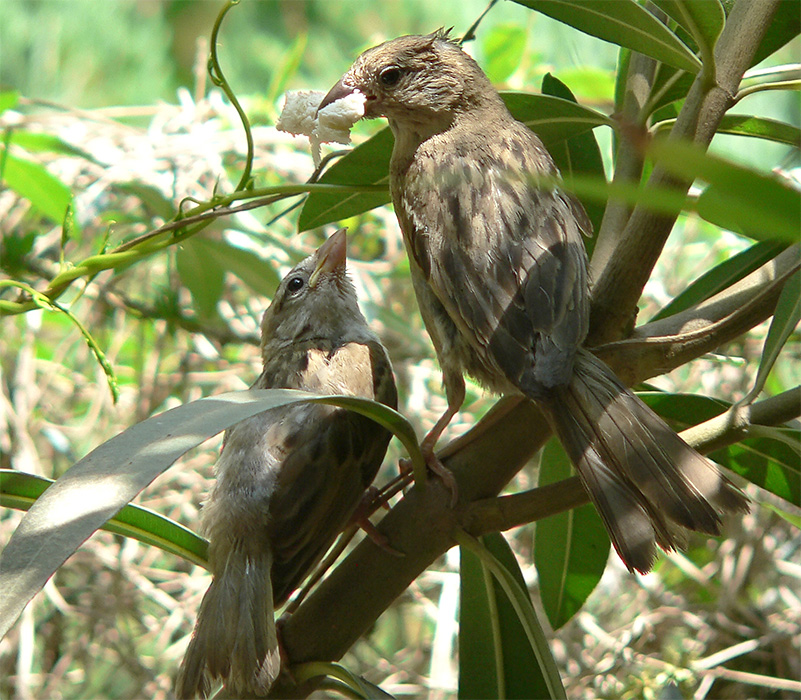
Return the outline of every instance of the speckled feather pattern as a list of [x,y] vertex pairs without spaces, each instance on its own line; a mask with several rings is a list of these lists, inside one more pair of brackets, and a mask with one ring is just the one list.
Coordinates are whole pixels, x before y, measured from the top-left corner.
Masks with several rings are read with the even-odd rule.
[[[666,424],[621,384],[612,371],[582,346],[588,330],[590,299],[586,254],[581,235],[590,233],[590,224],[580,203],[553,186],[556,169],[541,140],[513,117],[477,63],[441,31],[430,35],[400,37],[364,52],[327,96],[330,100],[357,89],[366,97],[365,116],[387,118],[395,139],[390,168],[392,198],[409,255],[413,284],[424,321],[442,366],[449,407],[446,418],[457,410],[464,395],[463,373],[467,373],[496,393],[520,393],[540,404],[562,442],[603,519],[618,553],[631,570],[647,571],[654,561],[656,544],[668,550],[683,545],[685,527],[713,534],[719,532],[720,512],[747,510],[747,501],[713,464],[688,447]],[[546,175],[550,183],[537,182]]]
[[[265,411],[228,429],[215,471],[217,478],[202,512],[202,524],[210,542],[209,553],[213,581],[202,602],[195,631],[178,677],[176,696],[185,698],[208,694],[212,679],[222,679],[231,693],[247,697],[266,693],[280,668],[273,613],[303,581],[347,523],[380,468],[391,434],[368,418],[337,407],[315,404],[299,404]],[[345,394],[373,399],[395,408],[398,402],[389,356],[360,313],[352,285],[345,274],[344,229],[312,256],[299,264],[284,278],[262,323],[263,371],[252,388],[290,388],[325,394]],[[332,245],[340,246],[325,260],[320,251],[329,252]]]

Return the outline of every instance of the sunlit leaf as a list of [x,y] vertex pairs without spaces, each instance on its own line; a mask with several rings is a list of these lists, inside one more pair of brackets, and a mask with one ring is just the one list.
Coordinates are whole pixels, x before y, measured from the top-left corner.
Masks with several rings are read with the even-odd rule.
[[18,91],[12,90],[6,90],[4,91],[0,91],[0,114],[9,109],[11,109],[17,105],[20,96]]
[[491,28],[486,34],[482,43],[482,47],[485,58],[484,69],[491,82],[496,83],[501,83],[511,76],[520,64],[526,45],[527,32],[525,28],[516,24],[499,24]]
[[718,0],[653,0],[655,4],[689,33],[701,50],[703,55],[711,55],[725,23],[726,17],[723,7]]
[[32,132],[23,130],[15,129],[11,135],[11,143],[32,152],[50,152],[65,155],[78,156],[96,163],[97,161],[90,154],[83,150],[67,143],[53,134]]
[[[721,133],[759,138],[798,147],[801,143],[801,128],[776,120],[748,115],[728,114],[723,117],[717,132]],[[676,119],[667,119],[654,125],[653,130],[658,133],[669,130],[675,123]]]
[[801,193],[776,176],[762,173],[705,152],[694,144],[672,139],[656,138],[649,147],[650,155],[661,165],[674,174],[689,180],[700,180],[709,184],[698,199],[696,209],[700,216],[711,223],[760,239],[783,239],[791,243],[801,239]]
[[303,206],[298,221],[298,228],[300,232],[328,223],[345,219],[383,205],[390,201],[388,185],[389,179],[389,163],[393,141],[390,129],[386,127],[364,143],[358,146],[328,169],[318,181],[323,184],[374,185],[385,184],[387,188],[386,192],[367,192],[351,194],[344,197],[340,194],[310,193]]
[[30,202],[35,208],[58,225],[62,224],[66,210],[72,198],[71,190],[60,180],[40,164],[14,156],[10,153],[3,153],[2,158],[4,162],[3,179],[6,185]]
[[633,0],[514,0],[519,3],[538,11],[593,36],[633,50],[692,73],[697,73],[700,68],[700,61],[681,40],[653,15]]
[[48,579],[85,540],[187,451],[234,424],[269,409],[308,401],[341,406],[360,412],[390,429],[402,442],[411,456],[418,482],[425,481],[425,465],[413,428],[404,417],[382,404],[354,397],[324,396],[285,389],[273,389],[229,393],[192,402],[147,419],[104,443],[74,465],[37,500],[23,518],[0,556],[0,639],[7,632],[25,606]]
[[[100,529],[137,540],[145,544],[155,546],[168,553],[176,555],[200,566],[208,568],[208,544],[206,540],[178,523],[142,506],[129,504],[103,525]],[[0,506],[19,510],[27,511],[54,481],[43,477],[13,470],[0,470]]]

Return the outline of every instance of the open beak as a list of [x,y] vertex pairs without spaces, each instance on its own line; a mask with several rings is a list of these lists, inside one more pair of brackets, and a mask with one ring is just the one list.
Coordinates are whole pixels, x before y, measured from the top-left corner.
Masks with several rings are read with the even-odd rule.
[[355,88],[349,86],[344,83],[344,75],[328,92],[318,107],[317,112],[336,101],[345,97],[355,92]]
[[346,229],[344,228],[338,230],[324,242],[317,251],[317,264],[309,279],[309,284],[312,288],[316,285],[318,278],[321,274],[329,274],[337,272],[344,272],[346,264],[347,244]]

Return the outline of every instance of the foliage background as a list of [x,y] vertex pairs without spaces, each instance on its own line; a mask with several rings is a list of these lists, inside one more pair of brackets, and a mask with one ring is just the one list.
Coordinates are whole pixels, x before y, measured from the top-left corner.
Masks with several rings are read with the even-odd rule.
[[[105,376],[76,328],[61,314],[36,311],[4,319],[0,361],[0,466],[56,478],[93,447],[147,416],[203,396],[247,387],[257,374],[256,333],[260,316],[282,271],[319,244],[331,228],[296,236],[296,215],[282,204],[220,221],[187,243],[131,267],[102,273],[66,300],[104,350],[119,379],[120,400],[112,403]],[[0,84],[22,95],[13,112],[0,115],[3,123],[56,135],[84,153],[73,155],[43,150],[31,155],[75,191],[78,228],[66,247],[72,260],[91,254],[107,236],[112,245],[158,226],[185,195],[208,199],[216,187],[229,191],[237,180],[245,145],[236,116],[204,76],[207,38],[219,5],[215,2],[52,1],[6,0],[0,10]],[[797,533],[765,507],[732,522],[720,542],[699,539],[688,553],[666,556],[653,575],[630,578],[615,559],[583,610],[557,633],[553,646],[571,697],[655,696],[698,679],[688,667],[734,660],[737,670],[778,678],[798,678],[801,558]],[[167,697],[209,577],[202,570],[159,550],[107,533],[97,533],[55,576],[0,645],[0,696],[22,698]],[[254,124],[257,184],[306,180],[313,167],[305,144],[271,130],[284,89],[327,89],[362,49],[396,35],[453,25],[461,34],[485,8],[483,2],[270,2],[244,2],[225,20],[220,51],[222,65]],[[395,695],[446,697],[456,694],[456,609],[459,590],[458,553],[454,549],[409,588],[343,662]],[[364,309],[390,350],[399,379],[403,411],[423,433],[444,408],[436,365],[407,282],[402,245],[392,211],[383,208],[349,220],[353,273]],[[497,85],[536,92],[546,71],[566,82],[582,103],[610,111],[617,48],[511,3],[500,3],[490,12],[469,48]],[[641,319],[646,320],[702,272],[746,247],[746,240],[685,216],[674,232],[642,302]],[[0,192],[3,276],[30,281],[58,266],[61,226],[7,189]],[[761,329],[654,382],[662,388],[737,400],[751,389],[766,329]],[[219,438],[194,451],[136,500],[192,527],[219,447]],[[798,167],[798,150],[761,141],[718,137],[712,149],[765,170]],[[748,98],[742,109],[799,125],[797,94],[775,93]],[[532,565],[533,527],[524,527],[509,537],[536,601],[537,581]],[[776,394],[792,386],[799,350],[795,336],[765,389]],[[464,409],[448,434],[459,435],[493,403],[473,386]],[[718,697],[781,697],[783,691],[734,683],[714,686]],[[0,537],[4,543],[19,521],[18,513],[3,510]],[[516,491],[535,484],[536,464],[531,464],[509,488]],[[798,41],[770,59],[775,63],[798,61]],[[378,481],[390,479],[401,451],[395,446]],[[597,130],[606,163],[610,161],[610,134]],[[357,139],[374,132],[379,124],[359,124]],[[707,566],[721,574],[711,582]]]

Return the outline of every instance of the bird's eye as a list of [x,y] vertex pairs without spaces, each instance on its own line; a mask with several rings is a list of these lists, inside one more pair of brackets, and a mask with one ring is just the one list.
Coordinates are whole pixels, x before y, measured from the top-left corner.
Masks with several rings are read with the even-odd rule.
[[394,87],[399,81],[402,75],[402,70],[397,67],[390,67],[383,70],[379,75],[379,82],[385,87]]
[[303,287],[305,283],[304,279],[300,276],[296,276],[287,281],[287,291],[294,294],[300,291]]

